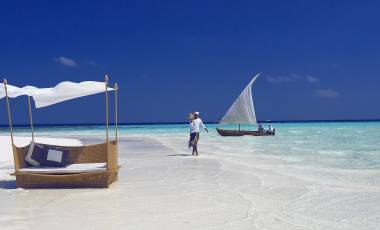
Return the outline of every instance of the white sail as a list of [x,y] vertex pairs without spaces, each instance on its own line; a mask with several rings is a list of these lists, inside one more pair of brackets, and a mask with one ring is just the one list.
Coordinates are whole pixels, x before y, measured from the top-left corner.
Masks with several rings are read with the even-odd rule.
[[232,105],[222,119],[221,118],[220,124],[256,124],[256,117],[255,112],[252,95],[252,86],[260,74],[257,74],[250,82],[241,93],[240,95]]

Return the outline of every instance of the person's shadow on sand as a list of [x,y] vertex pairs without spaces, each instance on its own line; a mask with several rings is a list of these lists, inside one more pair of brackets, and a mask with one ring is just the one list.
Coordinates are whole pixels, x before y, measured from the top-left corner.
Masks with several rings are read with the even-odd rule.
[[181,156],[186,157],[190,156],[194,156],[191,154],[169,154],[171,155],[166,155],[170,157]]
[[0,189],[14,189],[18,188],[16,186],[16,181],[14,180],[3,180],[5,181],[0,181]]

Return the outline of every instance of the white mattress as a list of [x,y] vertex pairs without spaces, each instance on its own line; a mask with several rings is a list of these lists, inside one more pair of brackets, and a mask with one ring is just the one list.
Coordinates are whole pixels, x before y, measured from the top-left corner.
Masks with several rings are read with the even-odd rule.
[[23,168],[18,171],[21,172],[28,172],[32,173],[49,174],[70,174],[77,173],[92,172],[96,172],[105,171],[107,167],[106,168],[106,163],[84,163],[80,164],[72,164],[65,167],[59,168],[61,167],[33,167]]

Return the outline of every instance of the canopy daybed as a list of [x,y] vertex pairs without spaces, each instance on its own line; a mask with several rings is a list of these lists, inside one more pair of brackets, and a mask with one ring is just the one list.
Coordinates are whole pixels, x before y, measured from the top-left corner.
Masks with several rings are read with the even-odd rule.
[[[12,175],[16,176],[16,186],[22,188],[108,188],[111,183],[117,181],[119,168],[118,161],[118,153],[117,144],[118,140],[117,113],[117,94],[118,88],[116,83],[114,89],[108,87],[108,77],[106,74],[104,82],[83,82],[79,83],[67,82],[63,82],[52,88],[39,88],[28,86],[21,88],[9,85],[5,79],[3,84],[4,94],[0,91],[0,99],[5,96],[7,106],[9,126],[13,150],[15,171]],[[106,142],[98,144],[81,146],[62,146],[48,145],[34,142],[34,134],[32,112],[30,98],[34,99],[36,109],[68,100],[97,93],[105,93],[106,117]],[[32,134],[32,139],[31,144],[23,147],[17,147],[14,142],[13,136],[12,117],[10,107],[9,98],[13,98],[24,95],[28,97],[29,115]],[[54,153],[53,157],[60,156],[60,160],[65,156],[65,165],[58,167],[48,167],[45,165],[31,165],[29,154],[34,151],[35,146],[39,146],[43,151],[49,150],[48,154]],[[108,121],[109,117],[108,112],[108,91],[114,90],[115,94],[115,140],[109,140]]]

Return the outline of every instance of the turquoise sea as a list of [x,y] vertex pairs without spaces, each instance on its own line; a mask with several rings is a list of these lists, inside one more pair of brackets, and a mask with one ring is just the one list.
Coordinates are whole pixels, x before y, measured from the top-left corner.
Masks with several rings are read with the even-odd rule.
[[[265,156],[278,158],[287,161],[292,164],[315,165],[321,167],[352,169],[380,169],[380,122],[373,122],[299,122],[277,123],[273,124],[277,131],[276,136],[272,137],[253,137],[249,136],[241,137],[222,137],[217,134],[215,130],[218,124],[208,124],[209,134],[201,133],[201,146],[217,148],[225,153],[238,156],[240,154]],[[186,148],[186,143],[189,133],[188,125],[184,124],[176,125],[166,125],[119,125],[120,137],[124,139],[142,137],[164,139],[172,139],[184,144],[182,148]],[[74,138],[89,137],[103,138],[105,135],[105,130],[104,126],[49,126],[35,127],[36,136],[72,137]],[[15,127],[16,135],[29,136],[31,130],[27,127]],[[7,134],[7,129],[2,126],[0,135]],[[114,129],[111,125],[110,130],[110,136],[114,137]]]

